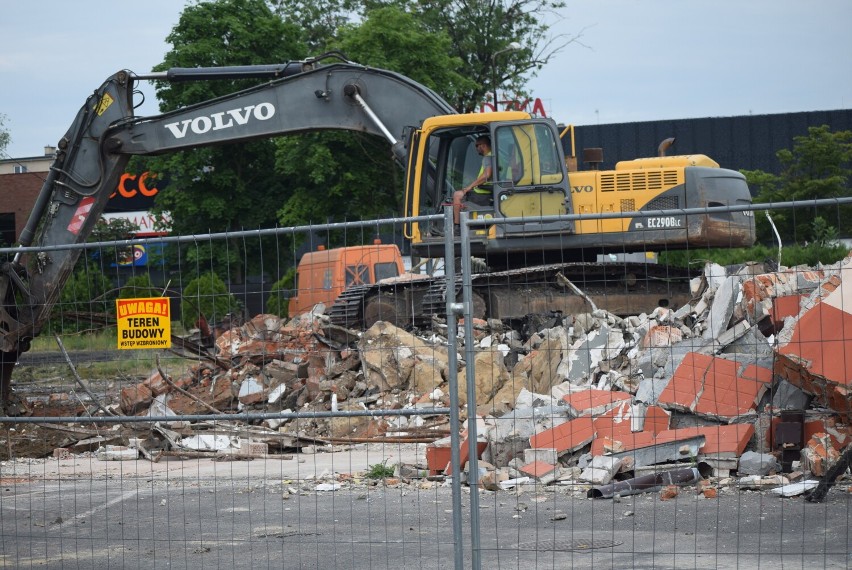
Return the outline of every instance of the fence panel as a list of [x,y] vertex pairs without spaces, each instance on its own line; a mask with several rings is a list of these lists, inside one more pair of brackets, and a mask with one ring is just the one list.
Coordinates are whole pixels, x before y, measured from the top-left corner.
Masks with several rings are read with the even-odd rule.
[[[0,422],[0,567],[207,567],[380,568],[755,567],[849,567],[850,478],[842,460],[848,459],[852,330],[848,259],[828,264],[833,236],[807,248],[791,246],[814,236],[784,235],[784,256],[819,257],[827,263],[777,268],[777,247],[747,265],[707,264],[704,250],[613,255],[557,260],[558,267],[484,273],[468,248],[476,229],[501,223],[462,218],[461,239],[454,245],[451,218],[436,216],[455,264],[431,266],[432,278],[382,288],[369,305],[356,294],[376,278],[367,265],[390,271],[373,238],[404,246],[403,219],[145,240],[89,244],[41,333],[22,355],[13,376],[14,402]],[[155,339],[165,324],[143,304],[121,314],[121,302],[170,297],[170,349],[123,350],[120,342]],[[781,225],[792,213],[820,207],[826,220],[843,219],[842,204],[779,204],[770,214]],[[839,477],[820,503],[806,500],[803,495],[835,465]],[[296,259],[326,246],[312,269],[295,276]],[[342,246],[371,246],[337,262],[330,250]],[[336,285],[350,292],[332,308]],[[309,307],[289,317],[289,306],[298,301]]]
[[[708,264],[709,251],[656,252],[650,245],[639,257],[589,250],[582,261],[567,259],[549,269],[478,275],[467,268],[463,273],[465,307],[471,309],[479,297],[491,311],[501,308],[503,320],[465,324],[465,354],[469,400],[475,400],[482,454],[478,466],[471,446],[471,469],[480,475],[470,502],[478,536],[473,538],[473,567],[612,567],[713,568],[793,566],[848,567],[850,563],[849,505],[851,445],[849,384],[852,379],[852,307],[852,256],[833,239],[821,240],[784,231],[783,255],[771,245],[750,251],[752,264]],[[848,199],[771,206],[707,209],[715,214],[741,215],[743,211],[798,228],[795,217],[810,212],[838,221]],[[474,220],[462,214],[462,262],[469,257],[468,240],[486,227],[500,235],[500,220]],[[671,210],[646,214],[661,219],[683,215],[702,215],[702,211]],[[572,217],[587,220],[624,216],[609,213]]]

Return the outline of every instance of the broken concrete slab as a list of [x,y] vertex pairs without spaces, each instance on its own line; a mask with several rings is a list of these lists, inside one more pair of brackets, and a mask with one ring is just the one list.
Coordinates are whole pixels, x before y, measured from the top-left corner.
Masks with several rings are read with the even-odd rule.
[[558,461],[557,452],[555,448],[528,448],[524,450],[523,456],[524,464],[528,464],[538,462],[542,462],[555,465]]
[[703,338],[711,340],[717,338],[727,328],[733,314],[740,282],[738,276],[727,276],[721,283],[713,295],[713,301],[710,307],[710,311],[705,320],[706,328],[703,334]]
[[852,257],[848,257],[841,262],[838,269],[823,281],[818,289],[804,302],[800,313],[793,322],[778,334],[778,359],[775,372],[792,384],[815,396],[819,403],[851,419],[852,417],[852,358],[845,356],[852,354],[852,265]]
[[796,483],[793,483],[772,489],[768,492],[784,497],[793,497],[801,495],[809,491],[814,489],[819,485],[819,481],[813,480],[807,480]]
[[611,456],[622,460],[629,459],[633,462],[634,468],[638,468],[665,463],[674,463],[682,461],[694,461],[699,455],[701,448],[706,444],[706,437],[702,435],[676,440],[656,441],[651,445],[638,447],[630,450],[610,454]]
[[622,459],[614,456],[596,456],[585,469],[581,473],[579,479],[596,485],[604,485],[610,482],[614,476],[620,469],[622,465]]
[[756,475],[763,476],[781,472],[781,466],[777,459],[774,455],[767,453],[758,453],[751,451],[746,451],[739,459],[737,470],[738,474],[743,475]]

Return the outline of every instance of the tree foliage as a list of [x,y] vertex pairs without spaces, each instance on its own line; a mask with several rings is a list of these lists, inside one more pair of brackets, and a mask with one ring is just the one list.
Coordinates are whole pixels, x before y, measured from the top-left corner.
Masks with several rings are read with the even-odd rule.
[[[782,149],[775,153],[782,167],[779,175],[760,171],[743,171],[751,187],[757,191],[755,202],[765,203],[809,200],[849,196],[852,179],[852,131],[842,131],[832,132],[827,124],[816,127],[809,127],[807,135],[794,137],[792,149]],[[852,207],[846,206],[833,207],[782,209],[772,211],[770,215],[783,241],[825,241],[832,226],[842,235],[849,235],[852,230],[850,222]],[[759,241],[770,244],[776,243],[775,235],[765,216],[759,215],[757,219]]]
[[237,299],[229,292],[224,282],[215,274],[211,272],[199,276],[189,282],[183,291],[183,301],[181,305],[181,322],[186,329],[194,328],[198,319],[202,316],[211,324],[221,321],[227,315],[239,315],[241,311],[241,306]]
[[396,71],[430,88],[449,101],[459,100],[476,88],[475,81],[463,72],[464,60],[453,53],[453,40],[445,29],[431,28],[416,14],[395,6],[383,6],[368,11],[365,18],[358,23],[351,23],[341,27],[335,47],[353,60],[366,65]]
[[[430,31],[442,30],[450,36],[452,42],[451,55],[463,61],[459,72],[474,83],[471,90],[458,94],[451,94],[450,102],[461,112],[473,112],[489,92],[508,90],[523,92],[525,83],[553,57],[571,42],[579,42],[582,30],[577,35],[551,34],[551,24],[560,18],[558,11],[567,5],[561,0],[433,0],[407,1],[412,12]],[[517,50],[506,50],[513,41],[523,46]],[[492,75],[496,75],[497,86],[493,85]]]
[[289,301],[294,291],[296,270],[292,268],[286,272],[284,276],[272,285],[270,294],[266,301],[266,312],[277,315],[284,318],[288,317]]
[[[390,7],[415,19],[424,34],[440,34],[450,39],[447,46],[430,41],[419,44],[405,55],[416,58],[429,57],[438,52],[458,60],[459,65],[453,69],[465,80],[452,85],[450,90],[437,89],[459,112],[472,112],[494,91],[493,78],[496,72],[499,89],[523,93],[526,82],[557,54],[572,42],[581,45],[583,29],[572,35],[551,33],[553,24],[561,19],[559,11],[568,5],[562,0],[367,0],[361,2],[354,0],[271,0],[277,12],[293,21],[302,23],[305,30],[304,39],[314,53],[340,47],[329,38],[336,38],[343,29],[361,26],[372,20],[379,21],[391,13],[381,11]],[[504,51],[513,41],[523,46],[518,50]],[[405,69],[388,65],[388,69],[405,73]],[[421,69],[430,70],[427,64]]]
[[5,152],[6,148],[11,141],[11,136],[10,132],[6,129],[5,125],[6,115],[0,113],[0,153]]
[[[180,152],[154,161],[149,165],[153,172],[168,172],[169,184],[158,193],[155,210],[170,212],[175,234],[195,234],[271,226],[275,224],[275,214],[287,192],[285,181],[275,174],[274,163],[275,146],[270,139],[229,144]],[[304,58],[306,51],[299,28],[284,21],[273,12],[264,0],[220,0],[212,2],[200,2],[184,9],[179,21],[167,38],[173,47],[157,70],[164,70],[174,67],[206,67],[265,64]],[[246,79],[160,83],[157,92],[162,112],[172,110],[208,100],[256,85],[264,80]],[[226,264],[231,264],[235,276],[244,273],[233,266],[255,259],[254,255],[234,255],[242,249],[238,244],[218,244],[210,246],[210,257],[204,259],[223,271]],[[186,261],[194,261],[191,250]]]
[[[417,1],[403,0],[207,0],[188,5],[166,40],[173,46],[156,70],[163,71],[173,67],[226,66],[284,62],[335,50],[360,63],[400,72],[435,90],[460,111],[474,111],[492,89],[495,70],[500,84],[520,92],[526,80],[563,47],[579,38],[549,35],[556,11],[565,5],[562,0]],[[401,171],[394,165],[387,141],[359,133],[322,132],[197,149],[151,160],[147,166],[150,171],[168,173],[170,183],[158,193],[155,211],[170,211],[175,234],[194,234],[263,227],[399,215],[403,192]],[[161,111],[172,111],[255,85],[263,80],[246,79],[157,83]],[[184,248],[183,262],[211,263],[221,275],[229,263],[232,276],[252,272],[238,266],[261,257],[235,243]],[[520,42],[522,49],[506,51],[511,42]]]
[[104,321],[98,315],[109,315],[115,313],[114,297],[108,294],[112,289],[112,281],[94,264],[84,262],[78,264],[75,270],[61,290],[59,299],[51,311],[50,328],[56,334],[98,331],[104,327]]
[[146,272],[129,278],[120,289],[118,296],[119,299],[149,298],[161,296],[162,291],[160,288],[155,287],[150,277]]

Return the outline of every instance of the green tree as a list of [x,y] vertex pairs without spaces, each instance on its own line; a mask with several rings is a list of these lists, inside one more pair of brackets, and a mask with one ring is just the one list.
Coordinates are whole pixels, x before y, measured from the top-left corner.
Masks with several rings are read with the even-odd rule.
[[[560,10],[567,6],[563,0],[364,0],[271,0],[277,11],[292,21],[302,23],[305,32],[304,39],[314,53],[331,49],[340,49],[340,45],[329,39],[339,36],[341,29],[358,26],[371,19],[384,8],[393,7],[414,17],[423,31],[447,36],[451,41],[446,48],[430,42],[419,44],[405,55],[415,58],[442,54],[457,59],[459,63],[453,70],[466,80],[451,90],[436,90],[461,112],[473,112],[492,92],[495,72],[500,90],[523,94],[526,82],[557,54],[570,44],[585,45],[580,42],[584,29],[573,35],[551,33],[552,24],[562,19]],[[523,47],[518,50],[504,51],[514,41]],[[387,65],[388,69],[405,73],[405,69]],[[352,54],[343,51],[352,59],[363,63]],[[421,66],[424,71],[432,71],[427,64]]]
[[4,153],[6,148],[11,141],[11,136],[9,132],[5,126],[6,115],[0,113],[0,153]]
[[[275,214],[288,194],[286,182],[275,174],[273,141],[265,139],[246,143],[228,144],[181,152],[151,161],[151,171],[168,173],[170,183],[157,194],[155,211],[170,211],[174,234],[196,234],[272,226],[276,223]],[[200,2],[184,9],[179,21],[167,38],[173,47],[157,70],[161,71],[174,67],[200,67],[262,64],[304,58],[307,49],[300,39],[301,30],[274,14],[264,0],[220,0]],[[157,92],[162,112],[205,101],[262,83],[260,79],[159,83]],[[261,257],[243,249],[246,244],[217,242],[202,250],[188,247],[184,262],[213,263],[215,269],[223,274],[226,266],[230,266],[230,274],[237,279],[244,274],[241,265]]]
[[[138,228],[133,223],[126,219],[122,218],[117,218],[109,219],[101,218],[95,226],[87,242],[107,242],[127,240],[132,239]],[[114,247],[110,246],[99,249],[97,255],[101,259],[107,264],[118,264],[128,259],[132,259],[133,253],[131,247],[122,246]]]
[[[399,215],[401,211],[403,173],[392,158],[388,141],[376,136],[349,132],[316,132],[283,137],[277,141],[276,168],[281,177],[290,181],[290,194],[278,211],[280,224],[288,226],[356,219],[372,219]],[[446,33],[430,31],[413,15],[394,5],[371,10],[362,22],[342,26],[333,47],[359,63],[397,71],[441,93],[458,93],[468,87],[468,82],[457,70],[461,63],[459,59],[448,55],[452,43]],[[425,45],[431,46],[428,51],[421,48]]]
[[464,63],[463,58],[453,54],[453,40],[446,29],[430,27],[416,14],[397,6],[383,6],[367,11],[365,19],[356,24],[347,24],[339,29],[336,48],[357,62],[371,66],[396,71],[434,90],[448,101],[459,100],[476,88],[475,80],[467,76],[462,70]]
[[109,294],[113,287],[110,279],[93,264],[83,261],[77,267],[61,290],[59,299],[52,309],[50,327],[52,333],[63,334],[81,332],[91,332],[100,330],[105,326],[110,315],[114,315],[115,311],[114,297]]
[[301,39],[306,43],[309,55],[316,55],[331,50],[337,49],[333,44],[339,30],[350,21],[353,15],[359,12],[361,4],[358,0],[269,0],[276,13],[286,21],[299,23],[301,28]]
[[284,318],[288,317],[289,301],[294,290],[296,269],[291,267],[283,277],[272,285],[270,294],[266,302],[266,312],[277,315]]
[[[757,191],[755,201],[761,203],[809,200],[849,196],[852,177],[852,131],[833,131],[826,125],[809,127],[807,135],[794,137],[792,149],[780,149],[776,154],[782,168],[778,175],[761,171],[743,171],[750,186]],[[826,236],[832,236],[832,226],[843,236],[848,236],[852,230],[849,219],[852,214],[852,207],[846,206],[832,207],[781,209],[769,213],[783,241],[825,241]],[[765,216],[757,217],[758,239],[761,243],[776,244],[775,235]]]
[[148,298],[161,296],[162,289],[155,287],[148,274],[141,274],[130,277],[120,289],[118,297],[120,299]]
[[229,292],[224,282],[215,274],[211,272],[199,276],[189,282],[183,291],[183,299],[189,302],[181,302],[181,322],[186,329],[194,328],[198,319],[202,316],[211,324],[221,321],[227,315],[238,315],[241,311],[241,306],[237,299]]
[[[471,87],[459,93],[447,93],[448,100],[459,112],[473,112],[495,89],[493,76],[495,75],[501,98],[504,90],[523,94],[525,83],[559,52],[571,43],[582,45],[581,40],[583,29],[573,36],[551,33],[551,25],[560,19],[559,11],[567,5],[563,0],[417,0],[369,0],[368,5],[385,3],[405,5],[429,31],[446,33],[451,39],[450,55],[457,58],[462,62],[458,72],[470,80]],[[513,41],[523,46],[516,50],[506,50]]]

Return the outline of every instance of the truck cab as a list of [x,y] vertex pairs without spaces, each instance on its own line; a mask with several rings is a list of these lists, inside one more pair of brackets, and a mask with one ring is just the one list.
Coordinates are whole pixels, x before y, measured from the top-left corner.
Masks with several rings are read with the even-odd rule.
[[322,249],[304,254],[297,267],[295,287],[298,294],[289,301],[289,314],[291,318],[309,311],[318,303],[324,303],[328,309],[344,290],[354,286],[374,284],[381,280],[401,276],[405,271],[400,250],[395,244],[377,244],[352,246],[330,249]]

